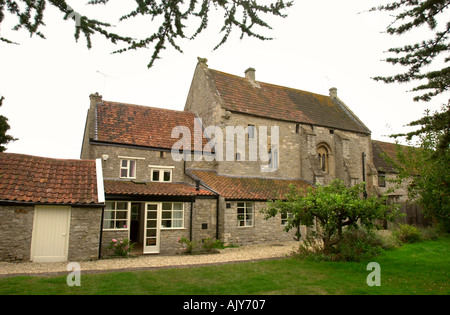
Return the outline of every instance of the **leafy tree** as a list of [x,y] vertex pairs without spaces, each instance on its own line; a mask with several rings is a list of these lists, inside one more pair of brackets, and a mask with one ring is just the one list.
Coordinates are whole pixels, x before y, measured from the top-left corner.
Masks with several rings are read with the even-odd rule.
[[[13,141],[18,140],[13,137],[5,133],[10,129],[10,127],[8,123],[8,119],[2,115],[0,115],[0,152],[2,152],[6,151],[6,147],[4,145],[8,144],[11,141]],[[0,96],[0,108],[2,105],[4,100],[4,96]]]
[[[399,0],[392,3],[371,9],[371,11],[385,11],[394,16],[394,21],[385,29],[389,35],[404,36],[427,26],[432,35],[420,41],[399,47],[391,48],[387,51],[394,55],[386,59],[386,62],[407,68],[406,72],[390,76],[378,76],[372,79],[388,83],[397,83],[416,82],[420,83],[411,90],[424,93],[414,97],[414,101],[430,101],[434,97],[448,91],[450,87],[450,69],[448,65],[450,48],[450,14],[449,10],[450,0]],[[450,141],[450,136],[448,132],[450,125],[450,114],[447,107],[447,112],[432,116],[428,115],[418,120],[411,122],[408,126],[424,126],[420,129],[404,134],[391,135],[394,137],[405,136],[410,139],[414,136],[419,136],[431,130],[440,130],[444,131],[439,140],[438,148],[443,149],[448,148]]]
[[[152,66],[156,59],[160,59],[160,53],[169,44],[178,51],[182,52],[181,47],[177,44],[177,40],[186,39],[193,40],[208,27],[209,19],[212,7],[224,12],[221,31],[224,35],[214,49],[216,49],[225,43],[233,29],[237,28],[241,33],[241,38],[245,36],[253,37],[263,40],[271,39],[259,33],[255,28],[271,29],[270,25],[262,19],[260,15],[270,15],[286,18],[285,10],[293,5],[292,1],[277,0],[267,5],[262,5],[254,0],[187,0],[136,0],[136,8],[130,12],[124,14],[118,21],[130,20],[140,16],[148,16],[154,25],[159,24],[159,28],[144,38],[137,39],[132,36],[120,35],[110,31],[112,24],[90,17],[86,16],[74,11],[65,0],[0,0],[0,26],[7,13],[17,17],[17,24],[13,30],[25,29],[31,36],[36,35],[44,39],[46,36],[40,31],[40,27],[45,24],[44,14],[48,4],[57,8],[63,15],[64,20],[75,19],[75,40],[79,39],[81,33],[85,36],[88,48],[92,48],[92,35],[98,34],[115,44],[120,43],[126,46],[114,52],[118,53],[148,47],[154,43],[153,52],[148,67]],[[198,20],[198,25],[193,34],[186,34],[187,26],[194,20]],[[88,2],[89,5],[107,5],[110,0],[93,0]],[[13,43],[11,39],[0,37],[0,42]]]
[[[450,233],[450,174],[449,170],[450,160],[450,149],[438,147],[443,143],[441,139],[446,133],[448,136],[448,131],[438,130],[427,128],[420,136],[419,143],[420,147],[406,146],[397,146],[395,158],[384,157],[395,169],[398,173],[397,178],[393,181],[400,185],[407,183],[409,198],[415,201],[424,208],[424,214],[433,219],[436,224],[446,231]],[[431,116],[424,116],[431,119],[444,115],[448,115],[450,104],[449,104]]]
[[[308,187],[306,191],[299,191],[294,186],[290,186],[290,192],[286,194],[284,200],[279,200],[269,201],[266,209],[263,210],[267,219],[273,217],[279,213],[286,215],[289,219],[284,230],[289,231],[293,228],[300,232],[300,226],[305,226],[313,229],[317,223],[316,230],[312,235],[323,241],[323,252],[327,255],[333,252],[335,247],[343,239],[343,231],[345,227],[350,227],[356,229],[363,227],[370,231],[376,228],[381,228],[381,224],[382,220],[393,221],[397,215],[398,210],[396,205],[386,205],[386,196],[379,198],[375,196],[371,196],[367,198],[363,198],[364,186],[364,182],[352,187],[346,187],[342,180],[334,180],[330,185],[324,186],[319,186],[316,188]],[[297,236],[301,236],[298,232]]]

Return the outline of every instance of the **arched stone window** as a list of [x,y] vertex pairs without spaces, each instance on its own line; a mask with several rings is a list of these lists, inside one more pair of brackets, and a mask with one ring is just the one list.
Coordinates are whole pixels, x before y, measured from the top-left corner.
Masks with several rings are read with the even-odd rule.
[[323,171],[326,173],[328,173],[329,168],[328,154],[328,149],[323,145],[322,145],[318,147],[317,152],[319,163],[322,170]]

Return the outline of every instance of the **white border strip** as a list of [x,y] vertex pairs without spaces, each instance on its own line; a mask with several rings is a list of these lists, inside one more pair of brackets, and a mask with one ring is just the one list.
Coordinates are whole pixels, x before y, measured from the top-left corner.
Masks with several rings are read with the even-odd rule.
[[105,201],[104,185],[103,178],[102,167],[102,163],[101,159],[96,159],[96,170],[98,197],[98,202],[100,203],[104,203]]

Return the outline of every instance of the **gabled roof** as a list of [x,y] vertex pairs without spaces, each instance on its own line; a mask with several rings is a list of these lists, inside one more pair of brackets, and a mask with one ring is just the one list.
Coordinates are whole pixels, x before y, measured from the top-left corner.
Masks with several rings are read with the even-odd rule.
[[174,183],[152,182],[137,182],[113,180],[105,180],[104,184],[105,186],[105,195],[112,195],[135,196],[180,196],[184,197],[193,196],[214,196],[215,194],[209,190],[201,189],[197,191],[195,187],[186,183]]
[[289,192],[289,185],[293,185],[298,189],[305,189],[308,187],[315,187],[304,180],[295,180],[279,179],[255,177],[245,177],[222,175],[218,175],[215,171],[209,170],[187,169],[194,177],[199,179],[203,185],[213,190],[226,199],[243,200],[265,200],[283,198],[285,194]]
[[95,140],[110,143],[142,146],[155,148],[170,149],[178,140],[182,138],[182,134],[171,137],[172,131],[177,126],[185,127],[190,131],[191,151],[195,148],[195,140],[199,138],[202,150],[208,142],[206,138],[202,140],[202,126],[200,122],[193,113],[145,106],[105,101],[97,103],[96,110]]
[[0,153],[0,201],[39,204],[91,205],[97,205],[102,204],[98,200],[96,165],[95,160],[72,160],[56,159],[26,155],[9,153]]
[[229,74],[219,71],[207,68],[211,76],[219,95],[222,99],[227,110],[242,113],[274,119],[316,125],[368,134],[370,134],[370,130],[338,99],[330,96],[326,96],[291,88],[256,81],[260,87],[256,87],[245,78]]

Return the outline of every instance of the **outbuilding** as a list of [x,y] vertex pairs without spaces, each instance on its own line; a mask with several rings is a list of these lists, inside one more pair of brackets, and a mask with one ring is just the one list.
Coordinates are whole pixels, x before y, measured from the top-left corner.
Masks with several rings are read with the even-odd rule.
[[104,206],[103,180],[100,160],[77,160],[57,159],[10,153],[0,153],[0,261],[23,261],[46,262],[75,261],[98,259],[101,234],[102,210]]

